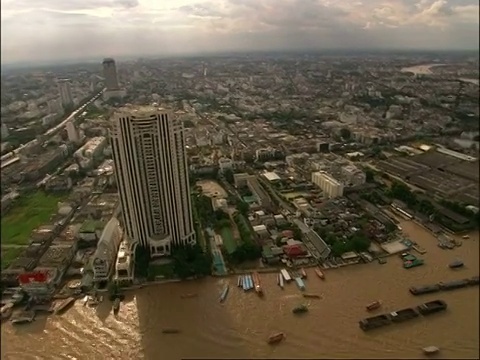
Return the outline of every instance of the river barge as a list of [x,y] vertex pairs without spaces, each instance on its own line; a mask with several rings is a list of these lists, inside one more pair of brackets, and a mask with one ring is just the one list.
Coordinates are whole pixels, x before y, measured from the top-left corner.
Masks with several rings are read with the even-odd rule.
[[409,290],[413,295],[419,295],[433,293],[437,292],[441,290],[439,285],[437,284],[433,284],[435,285],[430,285],[416,286],[410,287]]
[[447,305],[445,301],[441,300],[433,300],[417,306],[418,311],[421,315],[426,316],[436,313],[444,311],[447,309]]
[[447,291],[456,289],[463,288],[469,285],[469,279],[463,279],[461,280],[455,280],[447,282],[439,282],[438,284],[441,290]]
[[475,276],[468,279],[469,286],[470,285],[479,285],[480,283],[480,278],[479,276]]
[[308,312],[308,307],[306,305],[302,304],[303,305],[299,305],[293,308],[292,311],[295,314],[299,314]]
[[472,276],[474,277],[464,279],[448,281],[449,282],[440,282],[436,284],[419,286],[413,286],[408,289],[414,295],[419,295],[437,292],[440,291],[448,291],[463,288],[465,287],[479,285],[480,281],[479,276]]
[[360,328],[364,331],[368,331],[374,329],[386,326],[391,324],[392,322],[389,314],[381,314],[383,315],[379,315],[361,320],[359,323]]
[[418,317],[421,315],[426,316],[443,311],[447,308],[447,304],[442,300],[434,300],[420,305],[415,308],[407,308],[389,313],[390,314],[383,314],[367,318],[359,321],[359,326],[363,331],[367,331],[383,327],[392,324],[405,322]]
[[399,323],[407,321],[418,317],[420,315],[419,314],[415,309],[411,308],[407,308],[396,311],[390,313],[391,321],[394,323]]

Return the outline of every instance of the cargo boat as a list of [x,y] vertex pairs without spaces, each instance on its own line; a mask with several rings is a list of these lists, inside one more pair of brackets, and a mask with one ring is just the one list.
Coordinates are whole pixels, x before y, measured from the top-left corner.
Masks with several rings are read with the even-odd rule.
[[285,339],[286,336],[285,335],[283,332],[278,333],[274,334],[269,337],[268,342],[270,344],[275,344],[280,342]]
[[448,268],[454,269],[463,267],[464,265],[463,261],[460,260],[456,260],[452,262],[448,265],[450,267]]
[[292,280],[292,279],[290,275],[286,269],[281,269],[280,271],[285,281],[288,282]]
[[224,288],[220,296],[220,303],[222,303],[226,300],[229,290],[229,286],[227,283]]
[[315,272],[318,277],[323,280],[325,280],[325,276],[323,272],[318,268],[315,268]]
[[465,287],[469,285],[469,280],[467,279],[464,279],[460,280],[455,280],[447,282],[439,282],[438,284],[441,290],[447,290],[445,291],[457,289]]
[[420,266],[424,264],[424,261],[425,260],[416,258],[417,259],[411,260],[407,260],[404,262],[403,267],[406,269],[408,269]]
[[300,271],[300,275],[302,279],[306,279],[307,278],[307,274],[304,268],[301,268]]
[[296,276],[295,281],[298,287],[301,291],[304,291],[305,289],[305,285],[301,278]]
[[167,334],[176,334],[180,333],[180,330],[178,329],[170,328],[166,328],[168,329],[164,329],[163,328],[162,333]]
[[296,307],[292,309],[292,311],[294,314],[298,314],[308,312],[308,307],[306,305],[302,304],[303,305],[296,306]]
[[480,278],[479,276],[475,276],[468,279],[469,286],[470,285],[479,285],[480,283]]
[[31,311],[24,311],[15,316],[10,320],[12,324],[17,325],[25,324],[33,322],[35,318],[35,312],[30,310]]
[[375,301],[366,306],[367,311],[372,311],[377,309],[381,307],[381,302],[377,300],[378,301]]
[[304,293],[303,296],[305,298],[311,298],[318,299],[322,298],[320,296],[316,294],[312,294]]
[[437,292],[441,290],[440,286],[437,284],[433,284],[435,285],[430,285],[416,286],[410,287],[409,290],[413,295],[420,295],[424,294],[433,293]]
[[418,306],[417,307],[418,312],[424,316],[428,316],[428,315],[444,311],[447,309],[447,305],[445,301],[441,300],[435,300],[424,303]]
[[280,272],[278,275],[278,284],[281,289],[284,289],[284,278],[282,274]]
[[255,292],[260,296],[264,295],[263,294],[263,291],[260,284],[260,280],[258,272],[254,272],[252,276],[254,285]]
[[56,315],[60,315],[64,312],[71,306],[73,305],[76,300],[76,298],[72,297],[68,297],[68,298],[64,300],[56,307],[54,312]]
[[422,349],[424,353],[424,354],[429,355],[437,353],[440,349],[438,347],[434,346],[429,346]]
[[419,313],[412,308],[406,308],[401,310],[395,311],[390,313],[391,321],[394,323],[399,323],[413,319],[418,317]]
[[376,316],[367,318],[360,321],[359,320],[359,325],[362,330],[366,331],[386,326],[391,324],[392,322],[390,316],[387,314],[384,314]]

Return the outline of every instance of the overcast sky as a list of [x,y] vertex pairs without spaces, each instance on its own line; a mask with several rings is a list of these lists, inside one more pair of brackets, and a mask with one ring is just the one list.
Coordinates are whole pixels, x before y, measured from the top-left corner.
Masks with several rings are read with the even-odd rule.
[[218,51],[248,50],[341,49],[478,49],[479,0],[209,0],[1,0],[1,63],[61,60],[126,56],[187,54]]

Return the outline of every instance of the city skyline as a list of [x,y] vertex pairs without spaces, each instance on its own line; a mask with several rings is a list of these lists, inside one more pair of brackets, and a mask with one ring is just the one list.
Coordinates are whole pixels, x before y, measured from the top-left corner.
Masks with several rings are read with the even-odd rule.
[[148,247],[152,256],[170,255],[172,245],[195,244],[195,239],[188,176],[183,123],[175,118],[167,111],[149,106],[125,107],[113,115],[113,128],[111,134],[112,152],[116,171],[117,185],[121,202],[126,231],[131,240],[138,242],[142,247]]
[[290,1],[274,2],[270,0],[216,0],[205,2],[192,0],[155,2],[151,0],[132,0],[73,2],[64,3],[54,0],[38,3],[6,0],[2,4],[2,65],[30,60],[37,61],[68,60],[78,58],[110,56],[116,58],[137,54],[142,56],[171,55],[236,51],[281,50],[360,49],[365,48],[447,50],[478,49],[479,4],[474,0],[424,0],[355,1]]

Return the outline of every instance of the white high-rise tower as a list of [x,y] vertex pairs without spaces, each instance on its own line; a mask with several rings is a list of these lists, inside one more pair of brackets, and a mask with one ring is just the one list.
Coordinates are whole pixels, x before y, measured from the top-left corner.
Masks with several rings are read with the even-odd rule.
[[60,95],[62,105],[65,109],[65,107],[73,106],[73,100],[70,85],[70,80],[66,79],[59,79],[58,82],[58,87]]
[[116,170],[117,184],[121,201],[126,232],[131,239],[138,242],[140,246],[148,247],[152,256],[170,255],[172,245],[181,244],[194,244],[196,240],[193,223],[183,125],[182,121],[172,117],[171,113],[152,107],[136,107],[131,106],[120,109],[113,117],[113,127],[111,133],[112,152]]

